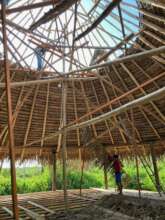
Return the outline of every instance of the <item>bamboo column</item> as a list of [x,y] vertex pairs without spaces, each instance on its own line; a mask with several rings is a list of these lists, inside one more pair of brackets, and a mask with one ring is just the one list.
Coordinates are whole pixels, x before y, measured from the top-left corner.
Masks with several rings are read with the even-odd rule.
[[157,160],[156,160],[154,147],[151,143],[150,147],[151,151],[151,155],[153,164],[154,172],[155,181],[156,185],[155,183],[158,192],[161,197],[161,187],[159,175],[157,164]]
[[[66,211],[68,210],[68,205],[67,188],[67,180],[66,165],[67,167],[66,161],[67,157],[66,155],[67,151],[66,146],[66,138],[67,134],[65,130],[62,137],[62,153],[63,169],[63,185],[64,195],[64,199]],[[62,126],[65,127],[66,125],[66,107],[67,91],[67,84],[64,82],[63,81],[62,88],[62,120],[63,118],[62,122]]]
[[107,155],[107,154],[104,148],[104,146],[100,146],[102,147],[103,158],[104,158],[103,164],[104,178],[104,183],[105,189],[108,189],[108,180],[107,165],[107,159],[106,161],[107,157],[106,159]]
[[11,181],[12,194],[13,210],[13,218],[16,220],[20,219],[19,218],[18,205],[17,195],[16,176],[15,160],[14,141],[14,135],[12,121],[13,121],[12,110],[11,92],[10,83],[10,74],[8,58],[8,52],[6,26],[6,10],[5,1],[3,0],[1,1],[1,5],[2,11],[1,9],[2,16],[1,14],[2,20],[2,27],[3,37],[4,57],[4,63],[5,79],[6,87],[7,107],[8,125],[8,129],[9,147],[10,161]]
[[104,179],[105,189],[108,189],[108,181],[107,168],[105,162],[104,163]]
[[83,149],[83,154],[81,158],[81,171],[80,184],[80,196],[82,196],[82,187],[83,181],[84,171],[85,161],[85,157],[86,149],[84,144]]
[[[67,164],[66,162],[67,158],[67,150],[66,145],[67,131],[65,130],[62,136],[62,141],[61,139],[62,147],[62,161],[63,167],[62,165],[63,171],[63,181],[64,199],[66,213],[68,210],[68,203],[67,186],[67,174],[66,170]],[[62,95],[61,112],[61,116],[62,128],[66,126],[67,123],[66,118],[66,112],[67,94],[67,84],[64,80],[62,83]],[[62,62],[63,60],[63,71],[64,73],[66,69],[65,56],[65,49],[64,47],[63,53],[63,57]],[[66,31],[65,29],[63,30],[64,34],[64,43],[65,45],[66,37]]]
[[56,191],[57,187],[56,185],[57,173],[57,154],[54,150],[52,153],[52,191]]
[[136,147],[137,149],[136,136],[135,123],[133,109],[131,109],[132,126],[132,131],[133,133],[132,138],[133,146],[133,150],[135,158],[136,169],[137,179],[138,188],[139,198],[141,198],[141,185],[140,181],[139,168],[139,164],[137,152]]

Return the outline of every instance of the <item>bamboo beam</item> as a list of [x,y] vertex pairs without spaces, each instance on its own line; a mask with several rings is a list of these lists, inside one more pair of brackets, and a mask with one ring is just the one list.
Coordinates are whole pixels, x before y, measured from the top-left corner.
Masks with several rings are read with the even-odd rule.
[[[106,89],[103,82],[101,80],[101,84],[105,95],[108,102],[109,101],[110,102],[111,101]],[[119,131],[124,143],[126,143],[126,141],[124,137],[120,128],[119,126]],[[117,123],[117,118],[116,117],[112,118],[114,119],[114,123]],[[112,89],[116,95],[115,89],[114,85],[113,87],[112,85]],[[109,108],[110,106],[110,110],[112,110],[112,105],[110,104]]]
[[143,30],[143,34],[144,32],[147,36],[151,37],[152,35],[152,39],[153,38],[163,45],[165,45],[165,40],[162,38],[161,38],[157,35],[148,30]]
[[[147,39],[141,36],[139,36],[139,40],[143,43],[148,47],[152,49],[157,48],[151,44]],[[159,54],[163,57],[157,56],[153,56],[154,59],[163,64],[165,64],[165,58],[164,60],[165,56],[164,54]]]
[[128,110],[131,108],[134,108],[140,105],[143,105],[147,103],[156,99],[159,99],[165,96],[165,87],[164,87],[160,89],[142,97],[134,100],[124,105],[109,112],[105,113],[101,115],[81,123],[77,124],[64,128],[64,130],[69,131],[69,130],[73,130],[77,128],[80,128],[91,125],[91,124],[98,123],[104,120],[109,119],[112,117]]
[[28,202],[29,204],[34,206],[35,207],[39,208],[49,213],[53,214],[56,213],[52,210],[51,210],[48,208],[35,202],[29,201]]
[[[124,19],[123,18],[121,8],[119,3],[118,8],[119,18],[120,20],[122,33],[123,35],[123,39],[124,39],[126,35],[125,32],[124,20],[123,22]],[[125,42],[125,44],[125,55],[126,53],[127,46]]]
[[[131,60],[144,58],[150,56],[151,56],[165,52],[165,46],[163,46],[158,48],[157,48],[146,51],[141,52],[136,54],[131,55],[121,58],[119,58],[113,61],[102,63],[104,64],[95,65],[87,67],[82,69],[71,71],[65,74],[67,74],[67,75],[76,73],[80,72],[84,72],[89,70],[96,69],[107,66],[110,66],[114,64],[130,61]],[[55,79],[42,80],[38,80],[25,82],[19,82],[11,83],[11,86],[15,87],[16,86],[28,85],[28,86],[32,84],[41,84],[46,83],[51,81],[52,82],[57,82],[61,80],[59,77],[59,79],[55,78]],[[2,83],[0,83],[0,88],[4,88],[5,85]],[[76,80],[80,80],[77,78],[72,78],[72,79]],[[83,79],[85,80],[89,79],[87,77]],[[66,80],[70,80],[70,77],[69,79]]]
[[[46,101],[45,108],[44,117],[43,126],[42,135],[42,139],[45,135],[46,128],[47,118],[48,109],[49,101],[49,97],[50,89],[50,85],[48,82],[47,87]],[[44,143],[44,141],[41,141],[41,147],[43,147]]]
[[[98,79],[99,78],[94,76],[88,77],[89,76],[85,77],[72,77],[66,78],[60,77],[47,79],[33,80],[18,82],[12,82],[10,83],[11,87],[11,88],[15,88],[23,86],[37,85],[37,84],[41,85],[47,83],[51,83],[58,82],[60,83],[64,81],[66,82],[75,81],[88,81],[88,80],[90,81]],[[5,88],[5,83],[0,83],[0,88]]]
[[145,3],[157,8],[160,8],[165,10],[165,4],[164,3],[156,2],[152,0],[140,0],[141,3]]
[[35,29],[41,25],[49,21],[53,18],[54,19],[58,16],[65,11],[74,4],[77,0],[71,0],[73,1],[67,0],[60,1],[58,4],[57,3],[53,9],[51,9],[40,18],[36,22],[31,25],[29,29],[31,30],[31,31]]
[[122,1],[120,0],[115,0],[117,1],[110,2],[108,6],[107,7],[99,17],[95,20],[93,24],[89,27],[82,33],[75,38],[75,41],[79,40],[83,37],[85,36],[98,26],[103,20],[104,19],[105,19],[114,8],[118,6],[117,5]]
[[[75,4],[74,15],[74,26],[73,31],[72,44],[70,58],[71,56],[70,61],[69,71],[72,70],[72,62],[74,55],[74,51],[75,47],[74,49],[75,39],[76,27],[77,21],[77,17],[78,13],[77,12],[78,7],[78,3],[76,0]],[[69,45],[69,42],[68,43]]]
[[12,110],[11,94],[10,79],[10,74],[8,58],[7,42],[6,23],[6,5],[4,0],[1,3],[1,9],[2,27],[3,37],[4,57],[4,63],[5,75],[6,91],[7,97],[6,95],[7,100],[8,120],[8,128],[9,148],[10,158],[11,180],[12,196],[13,216],[15,220],[18,220],[19,218],[18,203],[17,194],[16,175],[15,160],[14,141],[14,134],[12,122],[13,121]]
[[6,9],[6,14],[10,14],[20,12],[27,11],[38,8],[47,6],[51,6],[52,5],[53,7],[53,4],[58,3],[58,0],[51,0],[42,2],[31,4],[26,5],[13,8],[10,8]]
[[[122,68],[123,66],[124,72],[125,70],[137,87],[138,85],[139,87],[139,82],[137,81],[135,77],[126,66],[127,65],[121,64]],[[153,107],[163,120],[165,121],[165,117],[160,110],[156,105],[155,103],[151,102],[150,102]],[[143,89],[145,88],[140,88],[140,90],[144,96],[145,95],[148,93]]]
[[[107,128],[108,133],[110,138],[110,140],[114,145],[114,142],[111,131],[110,132],[110,128],[108,124],[108,121],[105,121],[105,125]],[[96,90],[93,82],[91,82],[91,85],[96,99],[97,103],[97,105],[101,105],[100,104]],[[101,109],[100,113],[102,114],[103,112]]]
[[[54,134],[51,135],[44,138],[44,140],[47,140],[55,137],[62,133],[77,129],[78,128],[82,128],[99,122],[104,121],[124,112],[132,108],[134,108],[138,106],[143,105],[151,101],[153,101],[162,98],[164,95],[165,97],[165,87],[158,89],[158,90],[144,96],[129,102],[129,103],[124,104],[124,105],[113,110],[91,119],[84,122],[74,124],[74,125],[67,126],[62,129],[61,129]],[[26,145],[26,146],[30,146],[41,141],[41,139],[32,142]]]
[[138,10],[141,11],[139,12],[146,16],[151,18],[160,22],[165,23],[165,20],[163,16],[160,16],[149,12],[143,9]]
[[[125,85],[123,81],[123,79],[122,81],[118,71],[117,72],[117,68],[114,66],[112,66],[113,69],[119,79],[127,92],[128,90],[128,89]],[[127,141],[125,137],[121,128],[119,128],[120,134],[124,143],[128,142]],[[114,87],[112,87],[113,92],[116,98],[117,97],[119,96],[117,94]],[[121,101],[119,100],[118,99],[118,104],[121,105],[122,105]],[[111,83],[112,81],[110,74],[108,74],[109,79],[110,77]],[[109,69],[107,68],[108,69],[107,71],[107,73]],[[126,114],[128,117],[127,113]],[[129,146],[128,149],[129,151]],[[122,92],[123,94],[123,91]],[[117,121],[117,118],[116,119]]]
[[160,196],[161,196],[161,187],[159,175],[157,164],[155,153],[154,148],[155,147],[151,144],[150,143],[151,155],[153,164],[155,181],[157,190]]
[[[84,84],[81,82],[80,83],[81,88],[85,103],[87,111],[88,112],[90,112],[90,108],[88,98],[87,100],[87,96],[85,92]],[[95,126],[96,125],[92,125],[92,128],[94,136],[97,137],[97,130]],[[92,115],[88,116],[91,118],[89,119],[92,119]]]
[[162,28],[159,26],[153,23],[148,21],[145,19],[143,19],[142,22],[144,25],[154,30],[155,31],[157,31],[161,34],[165,35],[165,31],[164,28]]
[[97,60],[96,59],[95,64],[99,63],[104,60],[108,58],[108,56],[109,56],[119,49],[124,45],[126,45],[126,43],[132,39],[134,36],[135,38],[135,34],[132,33],[126,37],[118,44],[108,52],[107,52],[103,55]]
[[84,68],[72,71],[65,73],[66,75],[75,73],[87,71],[100,68],[107,66],[111,66],[112,64],[116,64],[120,63],[125,62],[136,59],[141,59],[143,58],[152,56],[157,54],[164,53],[165,51],[165,46],[161,46],[161,47],[149,50],[134,54],[130,55],[120,58],[118,58],[113,61],[109,61],[101,64],[89,66],[89,67]]
[[28,216],[34,220],[46,220],[45,216],[43,216],[39,214],[38,214],[35,212],[31,210],[20,205],[19,204],[19,208],[25,212]]
[[160,78],[165,75],[165,72],[164,72],[158,76],[155,77],[150,80],[147,81],[142,84],[141,85],[134,88],[133,89],[126,92],[120,96],[110,101],[105,104],[103,104],[103,105],[88,113],[83,116],[82,116],[76,121],[74,122],[76,123],[84,118],[90,116],[88,115],[93,114],[96,113],[98,111],[100,111],[100,109],[103,109],[107,107],[111,104],[112,104],[121,99],[126,97],[135,92],[141,88],[142,88],[148,85],[152,82],[155,81],[155,80]]
[[[79,119],[78,118],[77,104],[76,99],[75,84],[73,80],[72,83],[72,88],[73,96],[74,108],[75,120]],[[78,148],[79,146],[80,148],[80,133],[79,129],[76,129],[77,139]],[[79,152],[81,156],[81,150],[79,149]]]
[[94,4],[90,10],[87,14],[88,18],[90,16],[92,12],[96,9],[100,2],[100,0],[98,0],[94,2]]
[[[112,66],[112,67],[116,74],[122,85],[126,92],[127,91],[129,90],[126,84],[121,77],[116,67],[114,66]],[[142,140],[140,136],[140,134],[137,128],[135,127],[136,132],[140,141]],[[130,94],[128,97],[129,101],[132,101],[134,98],[133,94]],[[130,121],[129,116],[127,112],[125,113],[126,115],[127,120],[128,118],[129,123],[131,123],[131,119]],[[120,100],[118,101],[120,105],[122,105],[121,101]],[[123,137],[125,141],[126,142],[127,142],[124,136],[123,134]],[[130,152],[129,146],[128,149]],[[116,95],[117,97],[117,94]]]

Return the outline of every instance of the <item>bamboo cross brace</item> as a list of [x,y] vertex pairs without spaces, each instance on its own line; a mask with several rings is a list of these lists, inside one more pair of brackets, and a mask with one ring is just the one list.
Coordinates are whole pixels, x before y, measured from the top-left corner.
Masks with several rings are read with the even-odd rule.
[[[112,117],[128,110],[131,108],[134,108],[138,106],[143,105],[149,102],[154,100],[159,99],[165,95],[165,87],[162,88],[149,94],[134,100],[119,107],[109,112],[105,113],[101,115],[91,119],[84,122],[78,123],[74,125],[67,126],[53,134],[44,138],[44,140],[47,140],[57,136],[61,133],[65,132],[66,130],[67,132],[69,131],[84,127],[100,122],[111,118]],[[26,146],[30,146],[41,141],[41,139],[40,139],[27,144]]]

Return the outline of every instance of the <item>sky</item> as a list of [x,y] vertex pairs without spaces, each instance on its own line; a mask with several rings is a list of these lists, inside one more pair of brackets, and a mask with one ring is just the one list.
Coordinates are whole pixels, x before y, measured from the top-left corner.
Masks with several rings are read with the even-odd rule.
[[[19,168],[32,167],[37,167],[35,166],[40,167],[41,167],[41,163],[40,165],[36,160],[30,160],[25,162],[24,162],[20,164],[20,162],[16,162],[15,166],[17,167],[15,168]],[[8,160],[4,160],[3,163],[2,168],[10,168],[10,161]],[[1,165],[2,160],[0,163]]]
[[[123,39],[121,28],[118,15],[118,9],[114,9],[110,15],[103,21],[101,23],[96,30],[94,30],[83,39],[75,43],[76,46],[84,45],[89,46],[103,46],[112,48],[121,41],[117,38]],[[37,68],[37,59],[35,51],[37,44],[33,42],[36,41],[28,34],[24,34],[9,26],[8,28],[9,59],[16,63],[20,63],[22,66],[30,68],[31,67],[35,69]],[[60,44],[72,45],[73,37],[72,33],[74,25],[74,5],[67,12],[62,14],[56,19],[42,25],[33,32],[41,36],[40,40],[43,42],[48,42],[43,38],[48,38],[50,45],[57,46],[57,40],[60,39]],[[87,14],[93,6],[93,0],[82,0],[78,8],[77,29],[76,36],[90,26],[93,21],[98,18],[98,17],[108,5],[112,1],[106,0],[101,0],[99,6],[95,12],[92,12],[91,16],[87,16]],[[58,52],[57,49],[50,52],[46,51],[44,58],[44,64],[45,70],[50,70],[62,72],[67,72],[69,69],[70,63],[67,55],[65,58],[65,69],[64,71],[61,55],[70,53],[70,49],[66,48],[60,48],[62,52]],[[49,6],[42,9],[40,8],[24,12],[11,14],[6,18],[27,29],[29,28],[31,24],[50,10],[51,6]],[[121,6],[124,20],[125,32],[126,36],[133,32],[138,32],[139,26],[138,28],[139,22],[137,18],[139,16],[138,11],[133,7],[129,7],[123,4]],[[94,49],[76,49],[74,53],[74,65],[72,65],[72,69],[79,69],[89,65],[94,53]],[[39,2],[42,0],[27,0],[11,0],[7,8],[13,8],[18,7],[24,4],[25,6],[29,2]],[[110,56],[108,60],[113,60],[123,52],[120,50]],[[61,33],[64,27],[69,34],[65,40]],[[123,0],[123,3],[128,3],[136,6],[136,0]],[[71,22],[66,26],[66,20]],[[2,43],[0,46],[0,51],[2,51]],[[0,40],[2,39],[2,35],[0,35]],[[79,29],[81,25],[83,29]],[[113,38],[109,35],[115,36]]]

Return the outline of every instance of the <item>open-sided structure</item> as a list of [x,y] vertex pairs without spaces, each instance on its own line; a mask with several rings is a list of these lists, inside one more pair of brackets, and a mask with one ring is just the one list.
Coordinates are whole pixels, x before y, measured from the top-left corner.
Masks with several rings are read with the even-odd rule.
[[[3,160],[10,155],[13,171],[15,158],[22,161],[32,158],[44,161],[54,161],[55,157],[63,157],[64,175],[65,176],[66,158],[85,160],[98,158],[104,152],[117,153],[124,157],[151,154],[163,155],[165,151],[165,49],[165,0],[131,0],[115,0],[111,1],[101,0],[49,0],[41,1],[18,0],[3,1],[1,5],[0,48],[1,52],[0,77],[0,159]],[[14,185],[15,175],[12,171]],[[15,196],[15,189],[12,190]],[[64,188],[66,198],[66,188]]]

